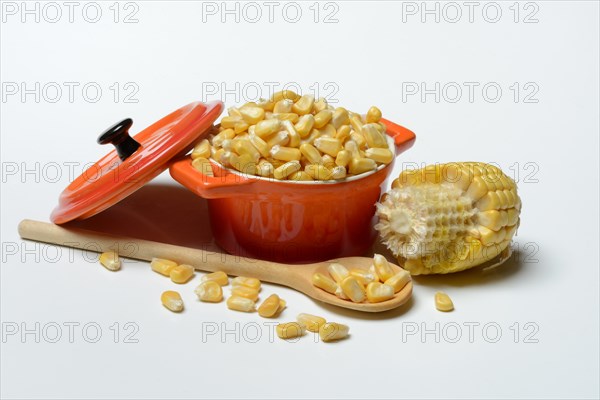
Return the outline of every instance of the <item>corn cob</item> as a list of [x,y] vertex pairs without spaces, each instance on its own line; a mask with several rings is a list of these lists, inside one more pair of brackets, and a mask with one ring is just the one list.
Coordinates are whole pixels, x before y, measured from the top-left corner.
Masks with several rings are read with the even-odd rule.
[[375,227],[379,232],[383,242],[399,260],[400,264],[413,275],[449,273],[460,271],[476,266],[505,254],[519,223],[521,203],[515,182],[495,166],[478,162],[463,162],[427,166],[419,170],[404,171],[392,184],[392,189],[382,197],[377,206],[378,223]]

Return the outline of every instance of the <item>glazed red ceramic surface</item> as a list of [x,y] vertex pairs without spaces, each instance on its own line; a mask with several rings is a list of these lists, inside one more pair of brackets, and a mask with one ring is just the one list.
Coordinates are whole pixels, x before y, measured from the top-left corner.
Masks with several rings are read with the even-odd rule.
[[76,219],[84,219],[96,214],[109,207],[126,197],[168,168],[168,162],[175,157],[188,152],[198,140],[212,125],[222,111],[224,104],[218,101],[209,103],[194,102],[175,111],[132,137],[142,146],[122,162],[114,149],[78,177],[61,193],[58,205],[51,214],[52,222],[60,224]]
[[[201,173],[192,167],[190,157],[186,157],[171,164],[170,171],[173,178],[201,197],[207,198],[212,229],[216,242],[229,253],[249,257],[291,263],[303,263],[348,256],[362,255],[369,249],[375,239],[374,222],[375,205],[381,194],[387,177],[392,170],[393,162],[374,172],[352,177],[340,182],[290,182],[245,175],[228,170],[212,160],[213,178]],[[393,139],[397,154],[407,149],[414,143],[415,137],[414,133],[394,123],[383,120],[388,129],[387,134]]]

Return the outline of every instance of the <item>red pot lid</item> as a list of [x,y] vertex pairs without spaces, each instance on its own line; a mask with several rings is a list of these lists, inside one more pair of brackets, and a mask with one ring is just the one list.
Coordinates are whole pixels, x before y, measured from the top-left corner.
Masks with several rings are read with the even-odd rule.
[[102,144],[111,143],[117,147],[110,152],[76,178],[60,195],[58,205],[51,214],[52,223],[61,224],[76,219],[86,219],[110,207],[131,194],[168,168],[170,160],[189,151],[200,138],[206,133],[223,110],[223,102],[215,101],[206,104],[199,102],[189,104],[175,111],[132,137],[127,132],[133,123],[130,118],[113,126],[103,133],[97,141]]

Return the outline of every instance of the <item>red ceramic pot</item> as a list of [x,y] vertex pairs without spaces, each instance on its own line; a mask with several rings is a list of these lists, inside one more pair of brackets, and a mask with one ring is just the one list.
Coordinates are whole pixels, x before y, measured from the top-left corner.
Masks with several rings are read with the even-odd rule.
[[[340,257],[363,255],[371,246],[375,238],[374,223],[375,205],[385,187],[385,182],[393,167],[393,162],[375,171],[351,177],[341,181],[325,181],[291,182],[246,175],[230,170],[211,160],[214,177],[210,177],[194,169],[189,156],[172,164],[170,170],[172,177],[193,192],[207,199],[212,230],[216,243],[231,254],[288,263],[307,263]],[[389,121],[381,120],[386,124],[391,146],[396,146],[396,155],[410,147],[415,139],[414,133]]]

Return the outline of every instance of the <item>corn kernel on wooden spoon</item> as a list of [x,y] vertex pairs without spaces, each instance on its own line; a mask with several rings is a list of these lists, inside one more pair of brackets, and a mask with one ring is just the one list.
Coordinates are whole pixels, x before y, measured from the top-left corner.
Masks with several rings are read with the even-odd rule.
[[[391,299],[377,303],[354,303],[348,300],[343,300],[312,285],[312,275],[317,272],[328,275],[327,268],[330,263],[337,262],[349,268],[368,269],[374,261],[370,258],[362,257],[350,257],[310,264],[294,265],[237,257],[232,255],[144,240],[116,236],[80,229],[68,229],[54,224],[30,220],[22,220],[17,230],[22,238],[47,243],[99,252],[117,251],[121,257],[150,261],[155,257],[173,260],[179,263],[192,265],[195,269],[205,271],[223,271],[230,275],[255,277],[261,280],[290,287],[320,301],[341,307],[366,312],[381,312],[396,308],[408,301],[412,292],[412,282],[410,282]],[[395,272],[399,272],[401,268],[390,263]]]

